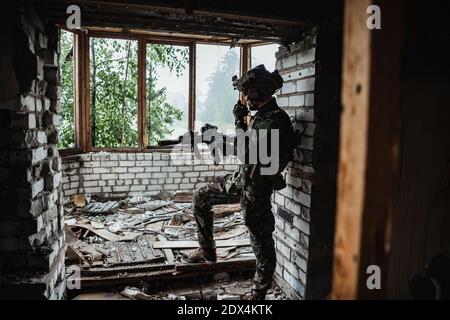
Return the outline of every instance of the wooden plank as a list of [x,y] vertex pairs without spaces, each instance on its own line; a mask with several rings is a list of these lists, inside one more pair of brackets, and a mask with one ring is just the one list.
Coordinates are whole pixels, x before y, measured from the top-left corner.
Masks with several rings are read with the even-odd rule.
[[147,96],[146,87],[146,64],[147,42],[145,36],[140,36],[138,40],[138,104],[138,141],[140,149],[144,150],[146,146],[146,113],[147,107],[146,94]]
[[122,286],[127,285],[138,284],[142,282],[155,280],[159,281],[191,278],[196,277],[201,277],[219,272],[250,271],[255,269],[255,259],[245,259],[233,259],[228,261],[218,262],[217,264],[210,266],[202,264],[186,264],[165,270],[145,272],[133,272],[134,268],[130,268],[126,271],[103,275],[82,275],[80,279],[70,279],[70,281],[79,280],[82,288],[103,287]]
[[[251,67],[251,46],[247,44],[243,44],[240,51],[241,57],[240,55],[241,60],[240,69],[240,76],[241,76],[247,72]],[[239,92],[239,96],[241,101],[243,101],[244,97],[242,92]],[[250,120],[250,117],[246,117],[245,122],[248,124]]]
[[174,263],[174,257],[172,249],[163,249],[164,254],[166,258],[167,263],[171,265],[172,264]]
[[171,270],[173,273],[174,264],[149,264],[145,265],[138,265],[130,267],[118,266],[114,266],[93,268],[81,269],[81,275],[89,277],[92,276],[98,276],[115,275],[126,272],[127,273],[153,272],[158,271]]
[[[368,121],[368,96],[370,64],[370,33],[365,24],[365,18],[363,14],[369,4],[369,0],[357,1],[346,1],[346,6],[344,18],[344,52],[342,97],[343,111],[341,118],[341,135],[338,183],[338,197],[335,242],[335,251],[333,277],[333,299],[349,299],[356,298],[358,294],[359,268],[358,261],[359,257],[362,217],[362,212],[364,204],[364,178],[366,167],[365,159],[366,155],[365,151]],[[364,94],[355,95],[355,83],[360,89],[364,88]],[[351,164],[351,168],[347,166]]]
[[144,272],[125,272],[115,273],[110,275],[100,276],[102,275],[83,276],[78,279],[72,279],[69,281],[80,281],[82,288],[89,288],[101,286],[120,286],[124,285],[137,284],[143,281],[147,281],[157,279],[162,279],[165,277],[171,278],[176,268],[171,268],[167,270]]
[[366,270],[371,265],[377,265],[383,270],[387,270],[388,254],[387,250],[390,236],[391,218],[393,214],[395,187],[399,168],[400,112],[400,70],[402,35],[402,2],[383,2],[382,30],[369,30],[366,24],[368,16],[366,11],[372,0],[346,0],[344,22],[344,49],[341,130],[335,244],[332,297],[336,299],[381,298],[385,296],[386,272],[382,273],[382,290],[368,290],[366,286],[367,275]]
[[74,224],[70,226],[73,227],[77,227],[82,228],[88,230],[105,239],[111,241],[130,241],[134,240],[141,235],[141,233],[131,232],[126,232],[125,231],[123,235],[118,235],[111,232],[105,229],[96,229],[91,226],[92,225],[82,224]]
[[73,93],[74,101],[73,99],[74,115],[74,120],[75,142],[75,148],[81,153],[82,139],[82,134],[81,130],[82,124],[82,114],[81,91],[82,85],[81,81],[80,72],[82,63],[81,62],[82,60],[80,54],[80,37],[78,33],[74,33],[73,38],[73,60],[74,64],[73,75]]
[[83,32],[78,33],[78,49],[80,60],[79,67],[77,71],[79,78],[79,93],[81,116],[80,130],[81,134],[81,144],[80,146],[83,152],[89,152],[90,141],[89,132],[90,132],[89,97],[89,77],[88,54],[89,42],[87,35]]
[[208,265],[200,263],[190,263],[176,264],[176,271],[179,272],[202,272],[200,273],[207,272],[218,272],[237,271],[249,269],[255,269],[255,258],[235,258],[226,261],[222,260],[217,262],[217,263],[212,265]]
[[85,142],[84,151],[87,152],[93,151],[92,150],[91,124],[90,126],[91,119],[91,113],[90,105],[91,107],[90,94],[90,55],[89,51],[90,47],[90,37],[82,31],[82,37],[84,46],[82,47],[84,62],[84,67],[82,72],[84,99],[84,128]]
[[[157,241],[152,245],[156,249],[191,249],[196,248],[199,246],[197,241]],[[218,248],[222,247],[245,246],[250,246],[250,239],[240,239],[238,240],[220,240],[216,241],[216,247]]]
[[240,75],[242,75],[248,71],[251,67],[251,59],[250,61],[251,56],[250,52],[251,48],[248,44],[243,44],[241,47],[241,56]]
[[188,130],[195,130],[195,121],[196,99],[196,42],[191,42],[189,46],[189,103]]

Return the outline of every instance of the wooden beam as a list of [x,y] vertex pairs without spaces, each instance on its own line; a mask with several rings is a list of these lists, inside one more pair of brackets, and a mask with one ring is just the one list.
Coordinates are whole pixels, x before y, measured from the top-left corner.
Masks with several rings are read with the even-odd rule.
[[191,42],[189,46],[189,106],[188,129],[191,130],[195,130],[195,121],[196,99],[196,42]]
[[82,119],[80,128],[82,135],[82,143],[81,145],[83,152],[89,152],[91,149],[91,141],[90,134],[91,130],[90,125],[90,102],[89,63],[89,39],[86,33],[80,31],[79,36],[80,41],[79,50],[79,56],[81,60],[80,65],[78,72],[80,76],[80,106],[82,114]]
[[215,264],[209,265],[198,263],[176,263],[176,271],[182,273],[194,273],[198,272],[204,274],[202,273],[215,272],[231,272],[236,271],[251,270],[255,268],[255,258],[237,258],[226,261],[220,260]]
[[[402,1],[380,1],[375,3],[371,0],[346,0],[344,20],[344,52],[341,127],[335,248],[332,298],[337,299],[377,299],[385,297],[387,266],[389,253],[390,229],[399,164],[400,116],[400,72],[402,37]],[[381,8],[382,30],[368,30],[366,23],[368,18],[367,7],[377,3]],[[368,290],[366,283],[369,276],[366,272],[370,265],[378,265],[381,269],[381,290]]]
[[79,34],[73,33],[73,89],[73,96],[74,118],[75,144],[75,149],[80,149],[82,142],[82,133],[81,129],[82,117],[81,107],[82,105],[80,97],[82,96],[80,94],[82,86],[80,72],[81,59],[80,58],[80,39]]
[[240,74],[242,75],[245,73],[250,69],[251,65],[251,47],[247,44],[243,44],[241,47],[241,67]]
[[[175,19],[170,16],[146,16],[139,12],[139,14],[128,14],[125,12],[113,11],[115,12],[103,11],[93,12],[89,10],[83,10],[83,17],[82,19],[84,28],[97,27],[120,28],[124,30],[151,30],[155,32],[172,32],[210,36],[245,39],[262,40],[277,42],[289,42],[301,38],[303,32],[309,28],[296,28],[277,25],[230,21],[223,20],[219,21],[206,17],[196,17],[188,16]],[[60,9],[41,12],[50,23],[64,25],[66,21],[67,17],[65,10]]]
[[[248,44],[243,44],[241,48],[241,60],[240,77],[242,77],[247,71],[251,69],[251,49],[252,47]],[[239,97],[241,101],[244,101],[244,97],[242,92],[239,92]],[[249,124],[251,118],[252,117],[248,116],[245,119],[245,123]]]
[[141,151],[145,149],[146,145],[146,113],[147,107],[146,94],[147,96],[146,87],[146,64],[147,42],[145,36],[139,36],[138,41],[138,105],[138,144]]
[[[242,39],[250,39],[274,41],[286,41],[290,39],[299,39],[301,35],[300,31],[285,30],[285,28],[276,26],[266,26],[262,27],[251,25],[232,24],[204,21],[184,21],[181,30],[178,21],[174,21],[162,19],[152,19],[137,17],[126,23],[121,18],[119,14],[104,16],[100,16],[85,14],[84,19],[86,26],[114,26],[128,29],[149,30],[164,32],[171,32],[176,31],[182,33],[198,34],[207,36],[230,37],[234,37]],[[270,32],[266,31],[270,28]],[[306,29],[299,29],[303,31]]]
[[[154,242],[153,247],[156,249],[192,249],[198,247],[198,241],[169,241],[163,240],[165,241],[158,241]],[[216,241],[216,247],[219,248],[229,247],[242,246],[250,246],[250,239],[232,239],[230,240],[220,240]]]

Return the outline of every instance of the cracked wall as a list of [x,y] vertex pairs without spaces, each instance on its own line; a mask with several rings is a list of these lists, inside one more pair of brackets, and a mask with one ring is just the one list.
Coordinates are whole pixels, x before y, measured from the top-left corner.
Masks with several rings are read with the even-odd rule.
[[22,10],[13,7],[5,10],[1,30],[2,44],[1,69],[6,71],[1,73],[2,88],[0,92],[0,202],[2,206],[0,217],[0,259],[1,277],[0,296],[36,299],[63,299],[65,289],[64,268],[65,243],[63,229],[62,192],[61,184],[62,176],[62,163],[56,146],[57,136],[59,103],[58,42],[58,32],[56,28],[45,24],[32,11]]

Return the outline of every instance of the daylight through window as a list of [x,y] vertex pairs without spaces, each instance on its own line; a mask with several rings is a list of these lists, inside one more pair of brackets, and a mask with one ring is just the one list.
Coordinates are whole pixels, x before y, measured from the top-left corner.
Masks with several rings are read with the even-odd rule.
[[97,148],[126,147],[138,147],[137,112],[138,101],[137,90],[137,64],[138,42],[135,40],[115,39],[92,37],[90,41],[90,117],[92,147]]
[[226,133],[231,131],[234,132],[234,119],[232,111],[233,107],[239,98],[239,92],[233,89],[232,80],[233,75],[239,75],[240,67],[240,48],[234,48],[230,49],[229,46],[217,45],[210,45],[198,44],[196,50],[197,54],[196,59],[196,121],[195,125],[198,130],[206,123],[214,125],[218,127],[220,132]]
[[74,96],[75,98],[74,89],[74,60],[75,56],[74,51],[74,34],[61,29],[60,38],[60,54],[59,58],[60,72],[61,100],[60,99],[61,109],[61,124],[59,131],[58,147],[61,149],[66,149],[75,148],[77,145],[75,130],[76,124],[75,119]]
[[[229,44],[211,44],[200,41],[171,39],[165,40],[153,39],[145,35],[127,35],[111,33],[95,32],[88,34],[79,33],[75,34],[61,30],[60,52],[61,92],[61,126],[59,134],[59,148],[68,152],[125,149],[136,150],[153,149],[172,144],[190,129],[197,131],[207,123],[217,126],[220,132],[227,134],[234,134],[234,124],[233,107],[240,98],[240,93],[232,87],[232,77],[259,64],[264,64],[269,71],[273,71],[275,67],[275,54],[279,46],[275,44],[246,44],[230,48]],[[243,57],[250,57],[249,61],[242,61]]]
[[147,44],[146,79],[147,79],[146,90],[147,105],[146,116],[146,129],[147,145],[153,146],[158,145],[159,141],[166,140],[176,140],[179,136],[183,135],[188,131],[189,111],[189,48],[186,46],[181,46],[154,44]]

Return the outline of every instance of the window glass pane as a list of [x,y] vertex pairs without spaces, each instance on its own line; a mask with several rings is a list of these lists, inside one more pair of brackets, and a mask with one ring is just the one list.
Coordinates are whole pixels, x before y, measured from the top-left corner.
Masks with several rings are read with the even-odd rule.
[[137,52],[138,44],[136,40],[97,38],[90,38],[90,96],[92,147],[138,147],[137,128]]
[[63,149],[76,147],[75,128],[74,105],[74,82],[73,78],[74,74],[74,34],[61,29],[60,44],[60,71],[61,97],[60,101],[61,105],[61,125],[59,129],[59,138],[58,147]]
[[279,46],[278,44],[272,44],[268,45],[257,46],[251,47],[251,67],[253,68],[261,64],[264,64],[266,69],[272,72],[275,68],[276,59],[275,54],[278,50]]
[[174,140],[188,131],[189,111],[189,48],[185,46],[164,45],[154,44],[147,44],[147,86],[146,90],[147,104],[146,134],[147,144],[152,146],[157,145],[160,140]]
[[234,119],[232,111],[234,106],[239,98],[239,92],[233,89],[232,82],[233,75],[239,75],[240,63],[240,48],[233,48],[231,49],[227,46],[198,44],[196,52],[196,116],[195,127],[197,131],[206,123],[216,125],[222,133],[226,133],[230,131],[234,132]]

